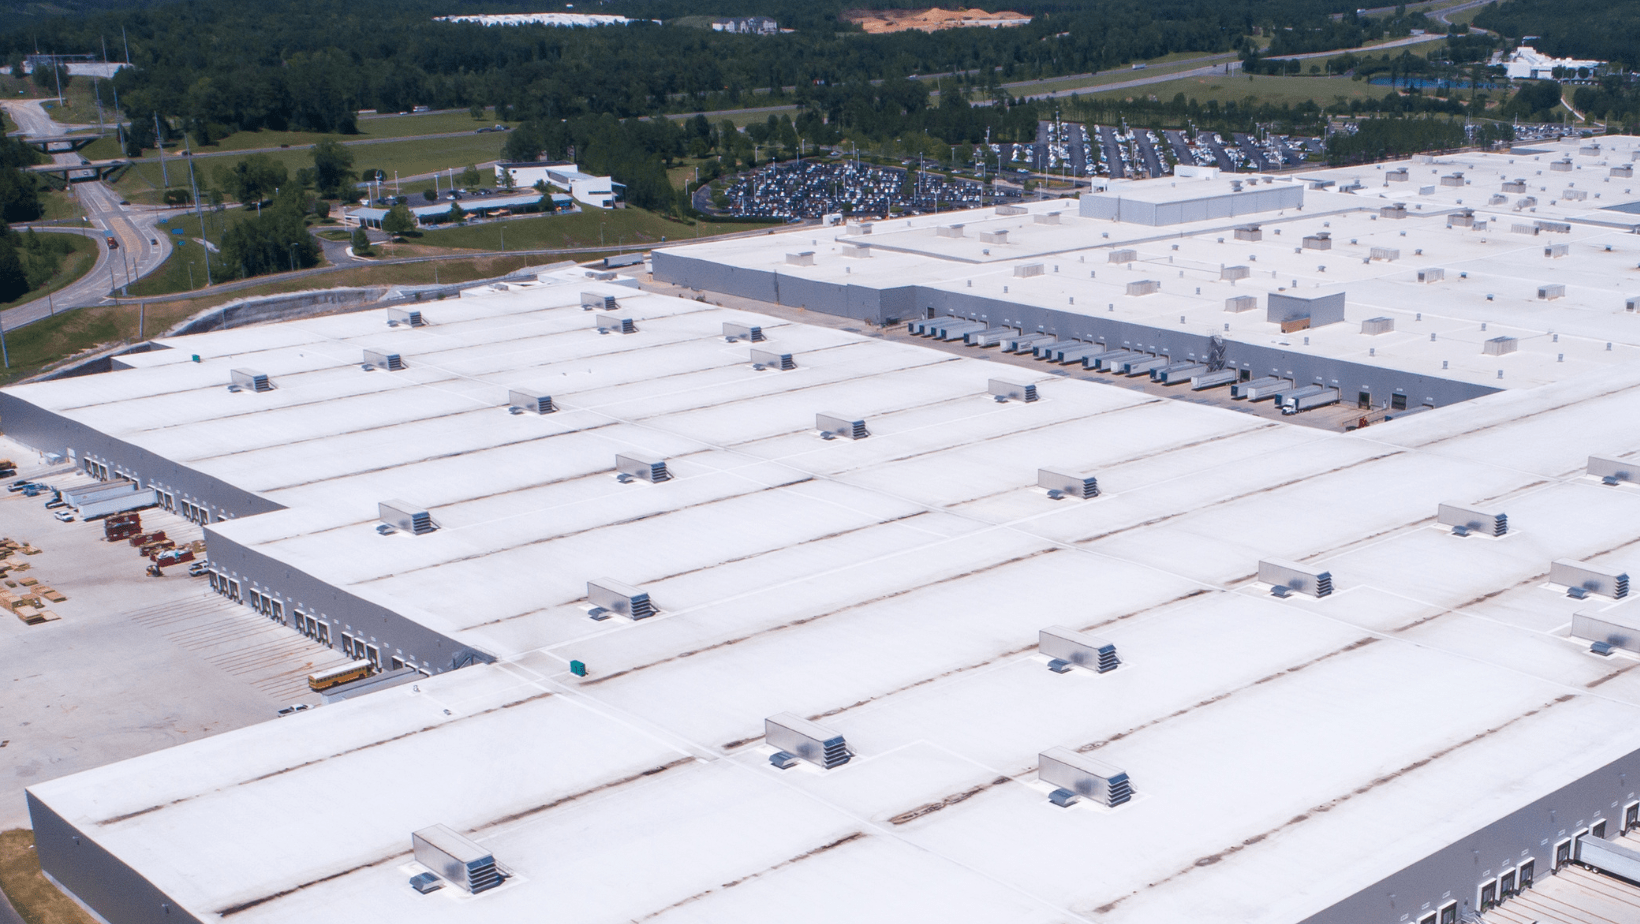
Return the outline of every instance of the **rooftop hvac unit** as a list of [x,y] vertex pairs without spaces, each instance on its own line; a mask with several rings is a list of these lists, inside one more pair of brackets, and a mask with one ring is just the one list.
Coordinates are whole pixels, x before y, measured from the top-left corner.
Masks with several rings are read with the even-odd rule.
[[771,746],[828,770],[847,764],[852,757],[844,737],[818,724],[791,713],[782,713],[765,719],[765,740]]
[[1551,566],[1549,582],[1566,586],[1573,591],[1581,590],[1585,593],[1596,593],[1616,599],[1623,599],[1628,595],[1629,579],[1627,574],[1587,563],[1563,559],[1554,561]]
[[1220,276],[1221,280],[1229,280],[1233,281],[1248,278],[1251,272],[1250,267],[1243,265],[1238,265],[1234,266],[1227,266],[1221,267],[1221,272]]
[[843,242],[843,246],[841,250],[841,255],[846,258],[855,258],[860,259],[871,258],[872,253],[870,244]]
[[1038,474],[1038,486],[1051,491],[1058,491],[1066,495],[1080,499],[1091,499],[1100,495],[1095,474],[1084,472],[1076,472],[1064,469],[1040,468]]
[[610,578],[602,578],[587,582],[587,599],[593,606],[637,621],[654,615],[656,611],[648,593]]
[[1540,230],[1555,233],[1570,233],[1572,227],[1569,223],[1540,220],[1536,220],[1533,225]]
[[785,256],[785,261],[788,265],[805,266],[811,266],[815,265],[815,255],[813,251],[802,251],[804,252],[787,253]]
[[1262,240],[1262,231],[1260,227],[1256,225],[1249,225],[1235,228],[1233,232],[1234,239],[1240,241],[1247,241],[1254,242]]
[[660,483],[672,479],[665,460],[646,454],[628,452],[617,454],[615,466],[617,473],[631,476],[652,483]]
[[1632,178],[1634,175],[1633,165],[1612,166],[1609,172],[1611,177],[1624,178]]
[[1569,189],[1562,191],[1560,198],[1564,200],[1575,201],[1587,201],[1588,195],[1585,190]]
[[1156,280],[1143,280],[1128,283],[1126,289],[1126,294],[1130,296],[1142,296],[1153,294],[1159,290],[1160,286],[1160,282]]
[[1500,193],[1489,196],[1488,204],[1494,206],[1503,205],[1507,203],[1507,196]]
[[1511,224],[1511,232],[1513,233],[1534,235],[1538,234],[1539,230],[1536,226],[1517,222]]
[[420,309],[388,308],[387,313],[389,325],[400,325],[414,327],[426,326]]
[[766,340],[760,326],[743,324],[731,322],[723,322],[722,326],[723,336],[730,340],[745,340],[749,342],[760,342]]
[[515,389],[509,390],[508,397],[509,406],[519,408],[528,413],[545,414],[554,413],[557,409],[553,403],[551,396],[534,390],[526,390]]
[[1589,456],[1587,466],[1587,474],[1599,478],[1608,483],[1627,482],[1633,482],[1640,471],[1633,463],[1593,456]]
[[1573,168],[1571,160],[1553,161],[1549,165],[1551,172],[1570,172]]
[[1507,181],[1503,183],[1501,188],[1504,193],[1521,194],[1527,192],[1527,187],[1525,181],[1521,179],[1511,181]]
[[850,234],[860,234],[862,235],[871,234],[873,229],[873,223],[864,221],[856,221],[854,222],[849,222],[845,229],[845,233]]
[[1133,795],[1128,773],[1114,766],[1063,747],[1056,747],[1039,754],[1039,780],[1089,799],[1107,807],[1114,807],[1126,803]]
[[1548,284],[1538,287],[1537,294],[1538,299],[1543,300],[1554,300],[1565,296],[1565,284]]
[[1598,156],[1601,151],[1601,146],[1597,143],[1581,146],[1578,154],[1586,156]]
[[1364,320],[1361,327],[1361,333],[1365,335],[1377,335],[1394,332],[1394,319],[1389,317],[1378,317]]
[[1496,338],[1492,338],[1483,342],[1483,355],[1504,355],[1514,352],[1518,349],[1518,340],[1513,337],[1501,336]]
[[954,224],[952,225],[941,226],[936,229],[938,237],[947,238],[962,238],[965,236],[964,225],[960,224]]
[[634,319],[615,315],[597,314],[595,318],[596,327],[601,331],[607,330],[622,334],[629,334],[637,332]]
[[1447,219],[1447,228],[1459,227],[1468,228],[1473,227],[1474,221],[1474,215],[1472,211],[1467,209],[1460,212],[1449,215]]
[[1535,208],[1538,204],[1538,199],[1534,196],[1526,196],[1516,201],[1516,205],[1517,209],[1524,209]]
[[363,363],[371,366],[389,371],[400,371],[406,367],[398,353],[372,350],[363,350]]
[[1613,647],[1640,653],[1640,612],[1636,611],[1634,604],[1630,603],[1602,611],[1574,613],[1571,630],[1571,637],[1606,643]]
[[1546,258],[1554,259],[1564,257],[1569,255],[1569,245],[1564,243],[1558,243],[1545,246],[1543,253]]
[[1400,256],[1399,250],[1395,248],[1377,247],[1370,248],[1370,260],[1380,260],[1388,262],[1398,260]]
[[473,841],[445,825],[439,824],[413,832],[412,843],[415,860],[445,880],[475,894],[500,885],[504,879],[497,868],[492,854]]
[[1275,588],[1284,588],[1289,591],[1301,593],[1320,598],[1330,595],[1333,591],[1331,572],[1292,562],[1272,559],[1259,561],[1258,580]]
[[1008,242],[1008,231],[1005,229],[996,229],[994,230],[981,231],[979,235],[981,242],[993,244],[1004,244]]
[[1626,310],[1630,312],[1635,312],[1640,305],[1640,297],[1631,297],[1626,300]]
[[1118,667],[1120,663],[1114,643],[1064,626],[1050,626],[1039,631],[1039,652],[1054,660],[1067,662],[1102,674]]
[[1033,222],[1037,224],[1056,225],[1061,224],[1061,213],[1057,211],[1052,212],[1040,213],[1033,216]]
[[1444,268],[1425,268],[1417,271],[1417,278],[1420,283],[1432,283],[1444,280]]
[[1330,250],[1332,243],[1329,232],[1319,232],[1316,234],[1304,237],[1301,242],[1304,249],[1321,250]]
[[1045,271],[1045,264],[1037,263],[1016,265],[1013,270],[1014,277],[1031,277],[1043,275]]
[[1226,298],[1224,311],[1237,313],[1247,311],[1256,310],[1258,303],[1256,296],[1250,295],[1243,295]]
[[380,502],[378,506],[379,519],[384,523],[397,529],[415,535],[423,535],[438,529],[438,524],[432,520],[428,511],[408,502],[396,499]]
[[248,389],[254,392],[264,392],[274,390],[266,373],[249,369],[235,369],[230,372],[232,385],[242,389]]
[[853,440],[868,438],[870,434],[866,427],[864,420],[849,419],[841,415],[821,413],[816,413],[816,429],[823,433],[828,433]]
[[1443,503],[1438,506],[1438,524],[1453,527],[1455,532],[1460,529],[1469,532],[1477,532],[1495,537],[1505,536],[1508,530],[1508,519],[1505,513],[1491,513]]
[[995,214],[999,216],[1014,216],[1027,214],[1028,210],[1022,206],[1008,205],[998,205],[995,209]]
[[615,296],[603,295],[591,292],[582,292],[580,297],[582,310],[594,310],[613,311],[617,310],[617,302]]
[[1404,182],[1410,180],[1410,172],[1405,168],[1398,168],[1386,172],[1385,176],[1386,182]]
[[1133,249],[1121,249],[1111,251],[1108,256],[1108,263],[1126,263],[1138,261],[1138,252]]
[[1036,384],[1021,384],[999,379],[989,379],[988,384],[988,394],[1011,400],[1030,402],[1038,400],[1038,393]]
[[757,366],[785,371],[795,369],[795,364],[790,353],[777,353],[754,348],[750,350],[750,362]]
[[1458,172],[1450,175],[1441,177],[1438,183],[1444,187],[1462,187],[1465,181],[1462,173]]
[[1392,205],[1381,207],[1379,213],[1380,217],[1392,219],[1402,219],[1407,217],[1408,212],[1404,203],[1396,203]]

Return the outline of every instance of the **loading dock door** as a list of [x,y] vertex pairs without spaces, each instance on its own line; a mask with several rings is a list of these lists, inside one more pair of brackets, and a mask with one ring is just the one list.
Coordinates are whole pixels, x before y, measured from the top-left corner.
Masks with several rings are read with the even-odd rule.
[[1369,409],[1372,407],[1371,400],[1371,395],[1369,391],[1359,391],[1357,409]]

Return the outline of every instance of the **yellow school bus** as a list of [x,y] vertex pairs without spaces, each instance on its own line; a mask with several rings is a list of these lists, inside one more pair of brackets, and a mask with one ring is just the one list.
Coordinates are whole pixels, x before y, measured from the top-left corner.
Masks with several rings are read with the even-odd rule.
[[330,688],[370,676],[373,672],[373,665],[368,660],[358,660],[345,665],[309,675],[308,684],[312,691],[321,692]]

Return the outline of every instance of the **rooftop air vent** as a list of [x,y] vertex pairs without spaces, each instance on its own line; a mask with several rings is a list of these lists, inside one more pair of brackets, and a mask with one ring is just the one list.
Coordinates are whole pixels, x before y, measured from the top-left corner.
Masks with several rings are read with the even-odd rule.
[[1262,231],[1260,227],[1256,225],[1249,225],[1234,228],[1234,239],[1241,241],[1258,241],[1262,240]]
[[777,353],[764,350],[750,349],[750,361],[754,366],[764,368],[771,368],[784,371],[797,368],[790,353]]
[[521,390],[515,389],[509,391],[508,398],[509,406],[519,408],[528,413],[543,414],[554,413],[557,409],[552,400],[551,396],[534,390]]
[[1617,600],[1627,597],[1629,589],[1629,578],[1627,574],[1604,567],[1576,561],[1562,559],[1552,562],[1549,582],[1565,586],[1571,591],[1582,590],[1586,594],[1571,594],[1578,597],[1594,592]]
[[1135,262],[1138,258],[1138,252],[1133,249],[1121,249],[1111,251],[1108,256],[1108,263],[1124,263]]
[[581,292],[581,305],[583,310],[592,310],[613,311],[617,310],[617,302],[615,296],[603,295],[591,292]]
[[870,434],[863,420],[851,419],[837,414],[816,413],[816,429],[823,434],[830,434],[854,440],[867,438]]
[[1243,295],[1226,298],[1224,311],[1237,313],[1247,311],[1256,310],[1258,303],[1256,296],[1250,295]]
[[1131,784],[1127,773],[1114,766],[1063,747],[1056,747],[1039,754],[1039,780],[1108,807],[1114,807],[1128,802],[1132,797]]
[[853,756],[842,736],[818,724],[791,713],[782,713],[765,719],[765,740],[771,746],[828,770],[847,764]]
[[601,578],[587,583],[587,599],[596,609],[624,616],[634,620],[640,620],[654,615],[656,611],[647,592],[609,578]]
[[1587,474],[1599,478],[1607,484],[1616,484],[1620,482],[1635,482],[1637,470],[1635,464],[1612,459],[1590,456],[1587,463]]
[[1080,499],[1091,499],[1100,495],[1095,474],[1084,472],[1076,472],[1064,469],[1040,468],[1038,474],[1038,486],[1052,492],[1057,491],[1065,495]]
[[616,455],[616,472],[653,483],[667,482],[672,477],[668,471],[666,460],[646,454],[628,452]]
[[1438,523],[1445,526],[1453,527],[1455,532],[1460,528],[1469,533],[1479,533],[1496,537],[1505,536],[1508,530],[1508,519],[1505,513],[1491,513],[1449,504],[1439,504],[1438,509]]
[[1260,560],[1258,568],[1258,580],[1275,588],[1284,588],[1291,592],[1298,592],[1319,598],[1327,596],[1333,592],[1332,577],[1329,571],[1320,570],[1286,560]]
[[1039,652],[1054,660],[1066,662],[1101,673],[1113,670],[1121,664],[1114,644],[1101,638],[1095,637],[1064,626],[1050,626],[1039,631]]
[[1483,341],[1483,355],[1504,355],[1514,352],[1518,349],[1518,341],[1515,337],[1501,336]]
[[264,392],[274,390],[266,373],[249,369],[233,369],[231,373],[231,384],[254,392]]
[[389,500],[378,503],[379,518],[382,522],[399,530],[417,535],[423,535],[438,529],[438,524],[432,520],[428,511],[413,504],[400,500]]
[[372,350],[363,350],[363,364],[372,365],[376,368],[391,371],[400,371],[406,367],[398,353]]
[[1363,320],[1360,332],[1365,335],[1377,335],[1394,332],[1394,319],[1389,317],[1379,317]]
[[492,854],[473,841],[445,825],[440,824],[413,832],[412,845],[416,861],[447,881],[475,894],[500,885],[504,879],[497,868]]
[[989,379],[988,384],[988,393],[1002,399],[1026,402],[1033,402],[1038,400],[1038,393],[1036,384],[1021,384],[999,379]]
[[[1636,612],[1634,603],[1608,609],[1573,613],[1571,637],[1595,641],[1590,650],[1603,654],[1609,654],[1611,648],[1620,648],[1640,655],[1640,612]],[[1606,645],[1606,652],[1594,646]]]
[[634,319],[615,315],[597,314],[595,318],[596,327],[600,332],[611,331],[621,334],[631,334],[637,332]]
[[733,322],[723,322],[722,328],[724,337],[729,341],[744,340],[750,342],[760,342],[766,340],[760,326],[740,324]]
[[401,326],[418,327],[425,326],[425,321],[420,310],[414,309],[390,308],[387,311],[388,324],[392,326]]

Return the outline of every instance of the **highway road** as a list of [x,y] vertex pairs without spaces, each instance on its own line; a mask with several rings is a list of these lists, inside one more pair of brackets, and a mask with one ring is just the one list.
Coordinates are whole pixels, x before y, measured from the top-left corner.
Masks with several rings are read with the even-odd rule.
[[[8,330],[50,315],[54,310],[110,303],[110,293],[135,281],[158,268],[173,249],[168,235],[157,230],[158,219],[178,210],[136,209],[121,205],[120,196],[102,182],[78,182],[71,187],[87,220],[82,222],[81,229],[99,242],[97,263],[83,278],[44,298],[35,299],[0,312],[0,324]],[[52,121],[37,100],[5,100],[0,102],[24,134],[39,136],[67,134],[82,128]],[[56,163],[79,164],[79,154],[55,154]],[[112,250],[100,242],[112,236],[120,246]]]

